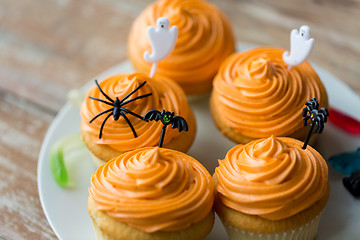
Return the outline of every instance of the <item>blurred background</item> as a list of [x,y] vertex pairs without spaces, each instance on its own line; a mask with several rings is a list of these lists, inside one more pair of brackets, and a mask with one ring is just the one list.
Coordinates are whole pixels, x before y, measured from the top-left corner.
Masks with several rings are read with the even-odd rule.
[[[49,125],[66,100],[66,93],[73,88],[79,88],[103,71],[127,59],[127,37],[134,19],[152,0],[37,0],[33,1],[19,0],[0,0],[0,181],[0,239],[56,239],[41,209],[36,186],[36,169],[38,155],[43,138]],[[315,42],[314,48],[309,60],[331,73],[350,86],[360,96],[360,0],[282,0],[272,1],[212,0],[228,17],[232,23],[237,41],[263,45],[276,46],[289,49],[290,43],[290,30],[305,24],[310,26]]]

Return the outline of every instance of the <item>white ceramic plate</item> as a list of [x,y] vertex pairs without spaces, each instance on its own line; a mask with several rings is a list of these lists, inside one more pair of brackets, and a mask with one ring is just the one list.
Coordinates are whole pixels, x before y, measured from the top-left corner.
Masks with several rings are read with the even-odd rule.
[[[40,200],[46,216],[52,228],[60,240],[77,240],[82,239],[95,240],[95,236],[86,206],[91,174],[96,170],[88,155],[81,156],[72,167],[72,171],[76,171],[75,187],[71,189],[65,189],[58,186],[53,179],[49,167],[49,151],[52,145],[59,139],[68,135],[80,132],[80,115],[78,109],[67,103],[60,111],[48,129],[40,152],[38,164],[38,185]],[[318,239],[322,240],[327,239],[358,239],[360,235],[360,201],[353,198],[342,185],[343,176],[329,167],[329,176],[331,188],[330,197],[321,219],[318,235]],[[213,174],[218,159],[223,159],[228,150],[236,144],[222,136],[213,123],[208,107],[208,97],[190,104],[194,111],[198,125],[198,130],[196,139],[188,154],[192,156],[199,161]],[[325,70],[315,67],[326,87],[331,105],[360,120],[360,99],[351,89]],[[349,135],[335,127],[331,123],[327,123],[324,132],[319,138],[317,148],[325,159],[334,154],[346,151],[355,151],[360,145],[360,138]],[[100,80],[110,75],[123,72],[133,72],[129,62],[125,62],[112,68],[95,78]],[[217,218],[213,229],[206,239],[228,239],[220,221]],[[239,49],[249,48],[249,45],[242,44]],[[89,86],[94,84],[92,79]]]

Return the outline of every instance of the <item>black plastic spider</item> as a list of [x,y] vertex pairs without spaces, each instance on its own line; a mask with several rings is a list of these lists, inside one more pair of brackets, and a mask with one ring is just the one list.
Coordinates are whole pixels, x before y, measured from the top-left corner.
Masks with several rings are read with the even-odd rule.
[[136,131],[126,115],[126,113],[130,114],[142,120],[143,120],[143,117],[123,107],[125,105],[136,100],[150,96],[153,93],[150,93],[133,98],[129,100],[127,100],[130,96],[138,90],[145,85],[146,81],[142,83],[135,89],[120,100],[117,96],[115,100],[115,101],[112,99],[106,94],[103,92],[96,79],[95,82],[97,86],[100,91],[110,102],[104,100],[89,96],[89,98],[106,104],[111,106],[113,107],[100,113],[90,120],[89,124],[90,123],[100,116],[106,113],[110,112],[105,118],[101,126],[99,134],[99,139],[101,139],[102,135],[103,128],[106,122],[110,116],[113,116],[114,120],[116,121],[122,116],[130,127],[133,133],[135,138],[137,137]]
[[304,118],[303,122],[304,126],[307,126],[307,122],[309,119],[311,120],[310,127],[307,137],[304,144],[303,148],[305,150],[314,127],[316,125],[315,133],[319,133],[323,133],[322,132],[324,128],[324,123],[327,122],[327,118],[329,114],[327,109],[323,107],[319,109],[319,104],[317,99],[315,98],[311,98],[311,100],[306,102],[305,104],[306,106],[303,110],[302,115]]

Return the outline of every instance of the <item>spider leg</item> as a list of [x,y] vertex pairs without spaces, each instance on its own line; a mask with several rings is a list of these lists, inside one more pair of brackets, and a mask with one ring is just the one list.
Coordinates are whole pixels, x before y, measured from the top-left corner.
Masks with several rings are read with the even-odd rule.
[[314,102],[312,101],[310,101],[310,105],[309,105],[313,110],[314,108]]
[[147,97],[153,94],[151,93],[143,95],[142,95],[126,101],[120,104],[120,106],[122,106],[136,100]]
[[326,116],[322,113],[320,113],[322,112],[318,113],[318,118],[320,118],[322,122],[326,122],[327,120]]
[[114,99],[113,101],[106,93],[105,94],[99,85],[96,79],[95,82],[97,86],[100,91],[110,102],[114,103]]
[[315,104],[315,109],[319,109],[319,103],[317,101]]
[[323,123],[321,123],[319,128],[317,132],[317,133],[321,134],[322,133],[324,128]]
[[122,117],[123,115],[123,117],[126,121],[130,127],[133,133],[135,138],[137,138],[137,135],[135,130],[133,126],[129,120],[126,116],[121,110],[120,113]]
[[108,105],[113,106],[113,103],[112,103],[102,100],[101,99],[89,96],[90,99],[96,100],[104,103]]
[[307,114],[307,112],[308,110],[306,106],[305,108],[303,108],[302,115],[304,118]]
[[322,110],[325,114],[326,116],[330,116],[329,115],[328,109],[323,107]]
[[102,115],[111,111],[113,111],[113,108],[106,110],[98,114],[89,121],[89,123],[93,123],[91,122],[93,121],[98,117]]
[[320,124],[318,120],[316,120],[315,123],[316,127],[315,132],[318,133],[319,133],[320,129]]
[[102,131],[105,124],[105,123],[108,119],[113,113],[109,113],[111,114],[108,114],[106,118],[104,120],[101,126],[99,134],[99,139],[101,139],[102,135]]
[[313,101],[309,100],[305,102],[305,105],[309,106],[310,104],[311,106],[312,102]]
[[318,117],[316,121],[316,125],[317,125],[316,131],[317,133],[321,133],[323,131],[324,127],[324,125],[320,118]]
[[309,114],[310,114],[313,109],[311,106],[307,106],[302,110],[305,111],[304,109],[306,109]]
[[307,114],[304,119],[303,124],[305,126],[307,126],[307,120],[311,117],[309,116],[311,115]]
[[313,109],[317,109],[316,104],[316,102],[312,102],[312,105],[311,105]]
[[[323,130],[324,128],[324,122],[322,118],[319,119],[320,123],[320,134]],[[319,117],[318,116],[318,118],[319,118]]]
[[313,105],[312,105],[314,109],[318,109],[319,105],[318,100],[315,98],[311,98],[311,101],[313,101]]
[[328,121],[327,120],[327,116],[329,116],[329,113],[327,109],[322,107],[323,108],[320,108],[319,112],[323,114],[324,116],[324,122]]
[[327,122],[327,115],[320,114],[323,116],[323,122]]
[[134,116],[142,120],[143,120],[143,117],[125,108],[121,108],[119,109]]
[[124,103],[122,102],[124,101],[139,89],[143,86],[145,86],[143,85],[147,82],[145,81],[138,86],[138,87],[128,94],[122,99],[120,100],[120,104]]

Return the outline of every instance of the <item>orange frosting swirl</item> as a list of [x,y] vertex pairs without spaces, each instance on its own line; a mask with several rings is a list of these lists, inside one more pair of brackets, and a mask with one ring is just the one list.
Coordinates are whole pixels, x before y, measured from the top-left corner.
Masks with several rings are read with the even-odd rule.
[[213,182],[211,176],[203,166],[197,161],[191,157],[183,153],[173,150],[155,147],[138,149],[124,154],[99,167],[92,177],[89,192],[91,197],[95,200],[97,209],[105,212],[110,216],[133,227],[146,232],[165,231],[176,231],[184,229],[188,227],[193,223],[199,222],[207,216],[212,209],[213,199]]
[[303,123],[301,113],[305,103],[312,98],[317,98],[321,106],[327,105],[327,98],[325,90],[318,76],[309,63],[305,62],[297,66],[292,67],[290,71],[282,59],[282,55],[285,50],[271,47],[254,48],[244,52],[235,53],[226,59],[220,68],[218,73],[213,82],[213,99],[215,107],[219,113],[219,117],[227,126],[232,128],[237,132],[245,136],[257,138],[269,137],[272,133],[276,136],[289,136],[296,131],[302,128]]
[[[228,21],[224,14],[217,8],[213,5],[203,0],[160,0],[148,6],[135,21],[130,32],[128,43],[128,47],[129,57],[138,71],[149,72],[152,64],[147,62],[142,58],[145,51],[151,52],[151,46],[146,32],[146,28],[151,25],[155,27],[157,18],[162,17],[167,17],[171,25],[175,25],[179,28],[178,38],[174,49],[168,57],[159,62],[155,76],[162,76],[170,78],[179,83],[182,87],[196,83],[208,82],[208,86],[201,90],[206,91],[210,90],[212,80],[223,60],[228,56],[235,51],[235,44],[232,30]],[[191,92],[192,88],[185,88],[185,92]]]
[[[98,138],[101,125],[107,114],[100,116],[91,123],[88,122],[98,114],[112,107],[106,104],[87,98],[90,96],[108,101],[101,93],[95,84],[89,91],[81,108],[82,126],[83,130],[93,135],[93,140],[98,144],[105,144],[116,150],[123,152],[146,146],[154,146],[158,145],[162,129],[162,125],[154,121],[147,122],[127,113],[126,115],[131,122],[138,136],[136,139],[125,119],[121,116],[116,122],[111,116],[106,122],[103,129],[103,134],[101,139]],[[175,115],[181,116],[186,119],[189,115],[190,110],[184,93],[180,87],[172,81],[165,79],[161,79],[149,78],[142,74],[136,73],[134,74],[120,74],[112,76],[99,83],[102,89],[110,98],[115,99],[117,96],[120,100],[132,91],[145,81],[148,82],[136,92],[129,97],[128,100],[145,94],[152,93],[149,97],[138,99],[123,106],[125,108],[143,117],[148,110],[157,110],[161,111],[164,109],[175,113]],[[164,145],[179,135],[179,131],[166,131]]]
[[294,215],[311,206],[323,197],[327,193],[328,177],[328,169],[325,161],[318,152],[308,145],[306,150],[301,149],[303,142],[290,138],[281,137],[277,138],[272,136],[268,138],[256,140],[245,145],[237,145],[228,152],[224,160],[219,160],[219,166],[215,170],[217,181],[216,189],[223,204],[240,212],[251,215],[257,215],[263,218],[271,220],[280,220]]

